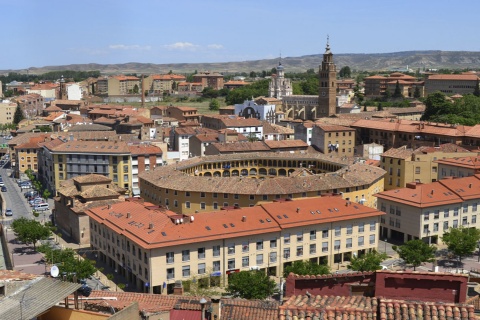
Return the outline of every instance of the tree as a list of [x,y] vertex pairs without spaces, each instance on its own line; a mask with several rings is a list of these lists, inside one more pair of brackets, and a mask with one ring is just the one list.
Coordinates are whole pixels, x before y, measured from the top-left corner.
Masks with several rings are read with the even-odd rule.
[[450,228],[446,233],[445,231],[441,238],[443,242],[447,245],[448,250],[457,256],[459,262],[461,263],[462,259],[466,256],[470,255],[476,250],[478,243],[480,239],[480,230],[475,228],[465,228],[462,227],[458,228]]
[[395,98],[402,98],[404,97],[401,90],[400,85],[398,80],[397,80],[394,92],[392,97]]
[[412,240],[407,242],[403,245],[399,246],[393,246],[393,250],[397,252],[400,258],[404,260],[407,265],[412,265],[415,271],[418,266],[425,262],[433,262],[435,258],[436,247],[428,244],[421,240],[417,239],[418,240]]
[[209,110],[215,111],[219,110],[220,106],[220,104],[217,99],[212,99],[209,105]]
[[139,92],[139,86],[136,84],[135,84],[133,89],[133,93],[136,94],[140,93]]
[[383,107],[382,103],[379,102],[377,106],[377,111],[383,111]]
[[479,80],[477,77],[475,88],[473,93],[476,97],[480,97],[480,85]]
[[326,265],[322,264],[318,264],[309,260],[304,261],[300,260],[298,261],[294,261],[293,264],[285,267],[283,276],[286,278],[290,272],[299,275],[315,275],[330,274],[330,268]]
[[42,195],[44,199],[48,199],[50,197],[51,193],[48,189],[45,189],[42,194]]
[[218,91],[210,87],[207,87],[203,89],[202,93],[202,97],[206,98],[210,98],[210,99],[218,97],[219,93]]
[[342,78],[350,78],[351,76],[351,71],[349,66],[344,66],[346,67],[342,67],[339,72],[339,76]]
[[23,218],[16,219],[12,222],[11,226],[15,235],[18,240],[27,244],[32,244],[36,251],[36,242],[40,240],[44,240],[49,238],[51,232],[49,227],[43,225],[39,222],[35,220],[22,217]]
[[420,98],[421,96],[421,94],[419,86],[416,86],[415,88],[413,97],[416,98]]
[[249,78],[256,78],[257,76],[256,72],[255,71],[251,71],[249,76],[251,77]]
[[389,257],[384,253],[380,253],[375,250],[372,250],[364,255],[356,257],[356,256],[352,257],[350,264],[347,268],[357,271],[374,271],[382,269],[380,263]]
[[228,281],[228,286],[225,290],[230,293],[235,297],[238,297],[246,299],[265,299],[273,294],[276,287],[275,281],[273,280],[263,272],[259,270],[253,270],[251,271],[243,271],[236,273],[231,274]]
[[23,113],[19,104],[17,102],[17,106],[14,115],[13,122],[15,125],[19,125],[17,124],[24,119],[24,117]]
[[387,101],[391,98],[391,93],[389,89],[387,88],[385,91],[384,96],[384,100]]

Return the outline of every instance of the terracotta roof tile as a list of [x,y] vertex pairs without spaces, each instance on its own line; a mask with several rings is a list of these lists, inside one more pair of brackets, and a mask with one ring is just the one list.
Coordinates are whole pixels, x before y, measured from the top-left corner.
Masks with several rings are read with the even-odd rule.
[[292,148],[307,148],[308,144],[302,140],[265,140],[264,143],[271,149]]
[[466,80],[475,81],[479,79],[478,75],[472,74],[437,74],[433,75],[429,75],[428,80],[446,80],[450,81],[452,80],[456,81],[461,80]]
[[441,159],[434,161],[434,162],[446,165],[458,167],[468,168],[474,170],[479,170],[480,168],[480,156],[476,155],[478,156],[462,157],[458,157]]
[[412,157],[413,151],[412,149],[409,149],[405,146],[401,146],[403,147],[396,148],[392,148],[388,150],[381,155],[383,157],[395,158],[400,159],[407,159]]
[[129,145],[128,147],[132,155],[162,155],[162,150],[160,147],[153,145],[142,144],[138,145]]

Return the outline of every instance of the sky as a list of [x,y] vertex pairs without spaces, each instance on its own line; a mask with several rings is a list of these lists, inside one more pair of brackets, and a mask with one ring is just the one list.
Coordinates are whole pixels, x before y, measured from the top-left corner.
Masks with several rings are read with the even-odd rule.
[[480,51],[477,22],[480,9],[480,0],[381,0],[328,0],[180,0],[78,0],[0,0],[0,16],[3,36],[0,45],[0,70],[20,70],[35,67],[90,63],[111,64],[134,62],[161,64],[170,63],[194,63],[233,62],[275,58],[280,56],[293,57],[323,53],[328,35],[332,53],[383,53],[416,50]]

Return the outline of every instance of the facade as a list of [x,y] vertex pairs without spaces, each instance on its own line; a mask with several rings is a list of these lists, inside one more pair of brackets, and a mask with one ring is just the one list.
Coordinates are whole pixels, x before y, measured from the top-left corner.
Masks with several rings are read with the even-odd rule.
[[75,242],[81,245],[88,245],[90,242],[90,229],[89,218],[84,212],[92,207],[108,205],[125,201],[124,200],[125,189],[113,184],[111,179],[102,175],[94,174],[87,175],[79,176],[63,181],[58,191],[58,196],[54,198],[55,202],[55,208],[53,211],[55,224],[61,231]]
[[179,151],[179,160],[183,160],[187,159],[192,156],[190,149],[190,137],[201,134],[213,134],[217,131],[210,129],[206,128],[192,127],[178,127],[170,130],[169,144],[169,148],[172,151]]
[[473,94],[476,86],[480,78],[475,74],[438,74],[436,75],[430,75],[425,82],[425,88],[426,94],[429,94],[438,91],[442,92],[448,95],[459,94]]
[[276,68],[276,74],[272,76],[269,85],[269,92],[268,97],[272,97],[277,99],[281,99],[285,96],[289,96],[293,94],[293,89],[290,78],[285,78],[284,72],[284,68],[280,61],[279,64]]
[[313,126],[312,133],[312,139],[311,144],[324,154],[334,153],[339,156],[353,157],[355,150],[355,129],[343,126],[327,125],[317,124]]
[[[371,98],[380,97],[384,96],[388,89],[392,95],[395,90],[397,80],[401,84],[401,88],[405,97],[413,97],[414,87],[419,85],[414,77],[400,73],[396,72],[386,76],[378,75],[371,76],[364,79],[365,96]],[[423,91],[422,87],[421,94]]]
[[4,100],[0,102],[0,124],[8,124],[13,122],[13,118],[17,107],[17,104],[8,100]]
[[331,52],[328,40],[325,52],[323,56],[323,60],[319,69],[319,88],[318,107],[320,116],[322,117],[335,115],[336,111],[336,91],[337,93],[336,67],[333,60],[333,53]]
[[140,186],[138,180],[138,174],[145,171],[154,170],[158,166],[163,166],[163,153],[161,148],[157,146],[148,144],[141,144],[139,145],[129,145],[128,147],[131,155],[132,173],[132,195],[136,196],[140,194]]
[[257,119],[261,121],[267,121],[268,123],[275,124],[276,122],[276,106],[273,104],[258,104],[252,100],[247,100],[242,104],[235,104],[235,115],[245,118],[253,118]]
[[38,171],[38,153],[41,149],[40,143],[51,140],[50,136],[51,134],[44,133],[44,134],[29,135],[27,139],[16,139],[19,141],[24,141],[13,147],[15,151],[13,154],[14,160],[12,157],[12,170],[15,177],[19,178],[21,173],[25,173],[27,170],[31,170],[34,175],[37,175]]
[[199,123],[200,121],[200,114],[197,113],[198,109],[193,107],[177,106],[169,106],[166,110],[164,114],[165,116],[169,117],[174,118],[181,122],[194,122]]
[[129,76],[125,76],[121,75],[119,76],[113,76],[108,78],[108,94],[109,96],[133,94],[136,88],[138,93],[141,93],[141,83],[139,77]]
[[285,114],[285,118],[299,119],[304,120],[316,120],[314,119],[324,116],[320,114],[318,106],[319,100],[319,96],[313,95],[290,95],[282,98],[283,105],[282,106],[282,110]]
[[295,152],[261,152],[239,153],[234,152],[230,154],[209,156],[189,159],[173,165],[164,166],[148,173],[138,174],[141,187],[141,197],[147,201],[158,205],[167,206],[176,213],[189,214],[218,210],[223,207],[251,207],[262,201],[270,201],[280,198],[294,198],[317,197],[324,194],[343,193],[343,197],[372,207],[376,205],[376,198],[371,195],[383,190],[383,177],[385,173],[383,169],[359,163],[352,164],[350,160],[329,155]]
[[393,148],[383,153],[381,156],[380,166],[386,171],[384,187],[387,190],[403,188],[410,182],[425,183],[435,182],[440,178],[438,165],[434,160],[442,159],[446,160],[449,158],[467,156],[472,154],[471,152],[454,144],[444,144],[437,147],[421,147],[415,150],[409,149],[405,147]]
[[237,116],[211,115],[204,115],[201,120],[203,128],[206,128],[216,130],[230,129],[242,134],[247,137],[254,137],[260,140],[263,138],[263,127],[262,122],[258,119],[254,117],[250,118],[245,118]]
[[466,177],[478,174],[480,174],[480,160],[479,156],[472,155],[470,156],[463,156],[459,155],[458,157],[445,158],[434,161],[438,166],[438,174],[440,180],[447,177]]
[[163,74],[159,75],[151,75],[145,78],[144,81],[145,86],[145,90],[148,91],[148,95],[162,95],[166,93],[170,94],[177,90],[177,85],[181,82],[185,82],[185,76],[181,75],[173,74]]
[[293,140],[294,138],[294,129],[293,129],[275,124],[271,124],[267,122],[263,122],[263,139],[264,141],[269,140],[277,141],[286,140]]
[[66,96],[67,100],[72,100],[77,101],[82,100],[83,96],[83,87],[78,83],[68,83],[70,84],[66,84]]
[[194,74],[193,77],[193,82],[196,83],[201,83],[204,89],[205,88],[209,87],[215,90],[219,90],[223,88],[224,84],[224,79],[222,74],[215,72],[211,72],[207,71],[202,73]]
[[248,85],[248,83],[242,80],[230,80],[224,83],[224,87],[230,90],[235,90],[233,89],[244,87],[242,86]]
[[33,94],[29,94],[16,97],[12,100],[16,102],[20,107],[26,119],[29,119],[39,115],[42,115],[44,107],[44,99],[41,95],[36,93],[31,93]]
[[114,183],[130,192],[132,191],[132,168],[130,151],[126,142],[122,141],[65,141],[57,139],[43,144],[41,152],[41,157],[44,161],[42,164],[42,180],[46,182],[47,188],[55,195],[59,189],[61,182],[77,176],[92,173],[103,175],[110,178]]
[[249,208],[223,210],[191,216],[176,213],[140,200],[130,199],[124,203],[92,208],[86,212],[90,218],[91,244],[94,250],[100,250],[100,258],[126,278],[138,290],[147,290],[152,293],[162,293],[162,286],[166,285],[167,292],[173,292],[175,281],[195,278],[199,281],[222,286],[226,285],[228,274],[245,270],[258,269],[267,271],[272,275],[282,275],[284,267],[298,260],[310,260],[329,265],[349,261],[354,254],[362,254],[377,247],[379,218],[385,213],[357,204],[350,203],[340,197],[321,197],[319,198],[267,203]]
[[464,227],[469,228],[479,228],[480,224],[477,218],[480,199],[480,174],[469,177],[459,178],[449,178],[426,184],[411,182],[404,188],[381,192],[375,195],[378,199],[378,209],[388,214],[381,219],[380,237],[392,239],[399,241],[408,241],[414,239],[420,239],[433,244],[441,244],[441,235],[450,228]]
[[42,96],[45,102],[50,101],[56,99],[57,95],[58,85],[56,84],[50,83],[47,83],[43,84],[37,84],[27,89],[27,93],[30,94],[34,93]]

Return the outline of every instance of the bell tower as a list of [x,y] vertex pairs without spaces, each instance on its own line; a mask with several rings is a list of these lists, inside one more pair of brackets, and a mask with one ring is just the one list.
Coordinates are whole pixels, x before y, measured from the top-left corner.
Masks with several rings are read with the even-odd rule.
[[327,43],[325,52],[323,55],[323,59],[321,64],[319,68],[319,97],[318,101],[319,109],[317,113],[317,117],[324,117],[334,115],[336,112],[336,91],[337,87],[336,74],[336,67],[333,61],[333,55],[330,49],[329,42],[329,38],[327,35]]

